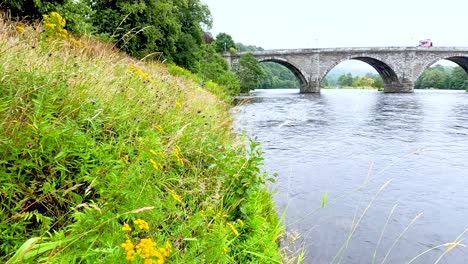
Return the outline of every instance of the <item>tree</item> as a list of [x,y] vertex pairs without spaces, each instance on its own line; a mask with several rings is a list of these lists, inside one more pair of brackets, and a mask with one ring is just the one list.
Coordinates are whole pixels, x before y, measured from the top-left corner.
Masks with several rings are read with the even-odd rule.
[[215,82],[227,89],[229,94],[233,95],[237,95],[240,90],[240,85],[239,81],[236,76],[233,72],[229,71],[229,67],[227,62],[220,54],[216,52],[214,44],[204,44],[196,56],[200,58],[195,64],[193,68],[195,73],[196,73],[201,77],[203,82],[210,80]]
[[195,55],[203,42],[204,33],[202,27],[211,27],[211,16],[208,7],[197,0],[174,1],[170,0],[142,0],[138,1],[120,0],[87,0],[92,8],[96,11],[96,16],[92,17],[93,24],[97,29],[97,33],[114,41],[118,47],[135,57],[141,58],[151,54],[162,54],[163,58],[190,69],[196,60]]
[[218,53],[222,53],[227,52],[232,48],[236,48],[235,42],[233,40],[231,36],[225,33],[219,33],[216,37],[215,44],[216,42],[216,48],[215,48]]
[[265,74],[263,68],[261,67],[252,53],[247,53],[240,56],[239,62],[237,66],[236,73],[240,81],[241,92],[246,93],[254,89],[259,85],[261,80]]
[[254,45],[245,45],[241,43],[236,43],[236,49],[240,52],[248,52],[261,51],[265,50],[261,47],[258,47]]
[[364,77],[359,77],[357,82],[354,87],[374,87],[374,80],[372,78]]
[[368,73],[364,76],[373,80],[373,82],[372,87],[377,88],[383,88],[384,86],[383,80],[379,74],[372,73]]
[[265,70],[265,75],[262,79],[258,87],[267,89],[274,88],[299,88],[299,82],[297,78],[289,69],[282,65],[274,62],[263,62],[259,65]]
[[353,86],[353,77],[351,73],[346,73],[348,74],[344,74],[338,77],[338,85],[342,87],[349,87]]
[[468,75],[462,67],[456,66],[452,71],[449,77],[450,81],[450,88],[453,89],[463,89],[468,88],[464,86],[468,84]]
[[198,0],[187,0],[185,1],[173,1],[177,10],[178,18],[181,25],[181,33],[178,39],[175,43],[176,51],[172,56],[174,62],[189,69],[201,58],[196,58],[196,53],[204,42],[205,34],[201,26],[208,28],[212,27],[212,19],[210,11],[207,5],[203,4]]

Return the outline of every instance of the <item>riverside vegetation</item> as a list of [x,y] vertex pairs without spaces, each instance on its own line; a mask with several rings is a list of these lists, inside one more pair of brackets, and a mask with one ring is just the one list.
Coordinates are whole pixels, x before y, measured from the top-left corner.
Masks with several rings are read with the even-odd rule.
[[71,37],[63,27],[65,22],[57,12],[44,17],[44,25],[30,26],[0,21],[0,263],[123,263],[127,261],[138,263],[282,263],[278,241],[284,229],[278,220],[270,194],[264,184],[270,177],[260,171],[262,157],[257,143],[242,138],[232,132],[228,93],[215,83],[201,80],[184,69],[174,66],[167,68],[160,63],[135,60],[118,51],[110,44]]

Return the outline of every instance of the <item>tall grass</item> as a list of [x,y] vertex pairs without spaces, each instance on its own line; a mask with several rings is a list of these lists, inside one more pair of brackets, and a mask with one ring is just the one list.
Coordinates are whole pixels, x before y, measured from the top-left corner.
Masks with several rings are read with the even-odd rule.
[[[1,21],[0,30],[0,261],[18,262],[83,263],[123,263],[131,256],[138,262],[157,260],[157,256],[142,257],[143,251],[153,252],[163,245],[170,245],[171,253],[162,260],[169,263],[273,263],[282,261],[277,242],[282,230],[269,194],[265,189],[264,182],[268,176],[258,171],[263,159],[256,143],[247,144],[231,131],[232,121],[223,92],[212,83],[206,87],[219,95],[214,95],[195,80],[172,76],[163,64],[137,61],[114,50],[108,44],[84,39],[45,37],[39,35],[41,25],[31,26]],[[141,230],[131,224],[139,218],[149,226]],[[125,232],[127,225],[132,226],[132,233]],[[143,248],[143,239],[149,243]]]

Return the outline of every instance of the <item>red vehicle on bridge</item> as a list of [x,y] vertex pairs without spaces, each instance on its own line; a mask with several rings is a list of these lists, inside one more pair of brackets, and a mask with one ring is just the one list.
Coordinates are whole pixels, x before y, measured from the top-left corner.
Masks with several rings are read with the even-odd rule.
[[424,40],[420,40],[419,43],[418,47],[422,47],[429,48],[433,46],[433,44],[431,40],[432,39],[422,39]]

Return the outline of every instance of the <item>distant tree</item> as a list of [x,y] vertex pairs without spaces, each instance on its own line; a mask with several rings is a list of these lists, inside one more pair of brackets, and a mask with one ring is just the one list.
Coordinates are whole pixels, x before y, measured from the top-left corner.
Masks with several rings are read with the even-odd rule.
[[230,51],[231,48],[236,48],[235,42],[233,40],[231,36],[225,33],[219,33],[216,37],[215,44],[216,42],[216,50],[218,53],[222,53]]
[[418,79],[415,84],[415,88],[421,89],[419,88],[426,89],[430,88],[441,89],[448,88],[448,77],[447,73],[442,65],[437,65],[437,66],[427,69]]
[[449,75],[450,84],[450,88],[453,89],[464,89],[468,88],[468,73],[462,68],[458,66],[451,71],[450,77]]
[[383,88],[384,86],[383,80],[379,74],[372,73],[368,73],[364,76],[373,80],[373,82],[372,87],[377,88]]
[[351,73],[346,73],[348,74],[344,74],[338,77],[338,85],[342,87],[352,87],[353,85],[353,77]]
[[289,69],[284,66],[274,62],[263,62],[259,64],[261,65],[265,72],[265,76],[262,79],[258,87],[259,88],[267,89],[276,88],[299,88],[299,82],[296,76]]
[[354,87],[374,87],[374,80],[372,78],[364,77],[359,77]]
[[261,51],[265,50],[261,47],[258,47],[254,45],[245,45],[241,43],[236,43],[236,47],[239,52],[248,52]]
[[240,81],[241,92],[246,93],[254,89],[259,85],[261,80],[265,74],[264,70],[259,64],[254,56],[250,53],[246,53],[240,57],[239,62],[237,66],[236,73]]
[[323,88],[327,87],[329,86],[329,82],[327,77],[325,77],[320,83],[320,87]]

